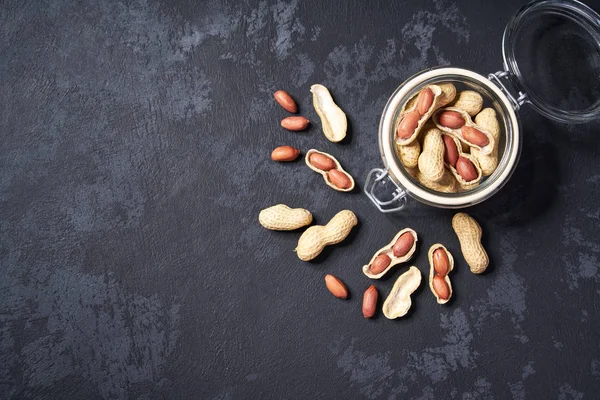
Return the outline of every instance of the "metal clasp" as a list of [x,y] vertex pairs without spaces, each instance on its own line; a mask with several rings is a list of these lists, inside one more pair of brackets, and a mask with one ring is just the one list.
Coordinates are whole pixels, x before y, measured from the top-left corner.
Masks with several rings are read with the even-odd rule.
[[[406,192],[397,185],[389,176],[389,171],[378,168],[376,168],[371,170],[367,176],[364,189],[364,192],[380,211],[384,213],[389,213],[398,211],[404,208],[406,204]],[[375,188],[378,183],[385,185],[386,184],[391,184],[394,189],[392,193],[393,196],[391,200],[384,201],[378,198],[374,192]],[[396,207],[386,208],[390,206],[395,203],[399,203]]]
[[518,111],[521,106],[528,101],[527,94],[521,91],[518,91],[518,97],[516,98],[512,95],[510,90],[507,87],[502,81],[501,78],[503,78],[510,82],[511,77],[509,71],[497,71],[499,72],[489,74],[488,77],[489,80],[494,82],[508,98],[512,104],[514,109]]

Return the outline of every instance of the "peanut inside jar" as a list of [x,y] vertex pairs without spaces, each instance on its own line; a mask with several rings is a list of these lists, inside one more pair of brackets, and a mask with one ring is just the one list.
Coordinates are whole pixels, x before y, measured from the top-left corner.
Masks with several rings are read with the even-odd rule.
[[486,180],[498,167],[502,146],[505,142],[504,132],[491,98],[480,91],[459,82],[441,82],[424,86],[403,104],[395,124],[395,152],[405,170],[415,181],[431,190],[442,193],[456,193],[468,191],[476,188]]

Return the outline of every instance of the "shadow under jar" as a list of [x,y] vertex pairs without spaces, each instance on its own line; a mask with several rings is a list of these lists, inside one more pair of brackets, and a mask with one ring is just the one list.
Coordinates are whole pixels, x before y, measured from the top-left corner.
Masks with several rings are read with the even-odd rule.
[[[503,40],[504,70],[485,76],[466,69],[450,67],[442,67],[425,70],[408,79],[394,91],[384,108],[379,127],[379,145],[384,167],[370,170],[363,190],[381,212],[392,212],[400,210],[406,205],[408,195],[425,204],[445,208],[463,208],[482,202],[498,192],[511,177],[519,160],[522,144],[522,130],[518,110],[523,104],[529,104],[546,117],[565,123],[586,123],[600,116],[600,16],[581,2],[571,1],[540,1],[528,3],[511,19],[505,30]],[[456,193],[444,193],[427,188],[416,180],[403,166],[396,151],[396,130],[403,106],[426,86],[452,82],[458,91],[474,90],[484,98],[483,108],[490,107],[494,109],[500,126],[500,137],[498,143],[498,166],[490,176],[484,177],[476,187]],[[567,56],[573,52],[587,55],[578,61],[578,72],[572,73],[573,58]],[[556,87],[555,82],[560,82],[563,87]],[[550,92],[547,85],[555,85]],[[566,77],[565,70],[571,71]],[[567,101],[568,97],[577,101]]]

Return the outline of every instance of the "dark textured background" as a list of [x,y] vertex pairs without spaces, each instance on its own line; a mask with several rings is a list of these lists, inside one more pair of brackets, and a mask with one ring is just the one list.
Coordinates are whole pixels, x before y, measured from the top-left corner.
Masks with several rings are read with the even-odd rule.
[[[410,202],[407,212],[391,217],[380,214],[362,193],[346,194],[333,191],[300,161],[283,165],[269,161],[270,150],[281,143],[335,153],[362,189],[368,169],[381,165],[375,132],[387,97],[408,76],[433,65],[450,64],[485,73],[500,69],[502,28],[523,2],[438,1],[380,2],[261,1],[223,2],[136,0],[117,2],[84,0],[31,2],[4,0],[0,10],[0,398],[253,398],[480,399],[597,398],[600,387],[599,158],[598,122],[574,127],[551,123],[527,108],[523,110],[524,148],[515,176],[498,195],[468,211],[481,222],[492,263],[488,274],[474,277],[463,260],[449,222],[453,213]],[[416,292],[410,316],[396,321],[362,319],[361,295],[371,282],[359,271],[370,256],[404,226],[414,227],[422,239],[414,264],[427,273],[426,248],[443,241],[456,256],[453,302],[438,306],[425,284]],[[361,222],[349,239],[312,263],[299,262],[293,250],[300,234],[265,231],[257,222],[258,210],[280,202],[308,208],[322,224],[342,208],[353,209]],[[325,83],[350,118],[350,138],[343,144],[330,144],[322,135],[309,92],[312,83]],[[285,113],[272,99],[274,89],[287,89],[300,103],[301,113],[315,122],[307,133],[289,133],[278,126]],[[323,276],[332,272],[347,283],[353,295],[349,301],[336,300],[324,289]],[[376,284],[385,296],[401,269]]]

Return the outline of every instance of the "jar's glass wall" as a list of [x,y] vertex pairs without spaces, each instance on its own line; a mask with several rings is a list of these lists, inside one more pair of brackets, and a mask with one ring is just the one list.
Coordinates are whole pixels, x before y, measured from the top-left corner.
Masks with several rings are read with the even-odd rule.
[[[507,150],[512,147],[513,128],[507,116],[507,110],[503,104],[496,99],[494,94],[486,88],[482,86],[477,82],[461,76],[442,76],[430,79],[415,87],[410,91],[407,100],[415,95],[424,87],[428,85],[448,82],[454,84],[458,92],[462,90],[474,90],[480,93],[484,98],[484,103],[483,107],[491,107],[495,109],[498,118],[502,133],[498,145],[498,152],[499,162],[498,167],[492,175],[483,179],[481,184],[475,188],[467,191],[471,193],[476,193],[483,190],[495,181],[507,162],[508,157],[504,158],[504,154],[508,154]],[[406,176],[413,182],[429,192],[445,197],[452,197],[461,196],[463,193],[442,193],[434,191],[422,185],[416,180],[403,168],[401,168]],[[395,132],[391,131],[388,136],[391,144],[395,146]],[[399,120],[401,108],[399,108],[394,111],[394,120]],[[397,153],[395,153],[393,162],[397,164],[402,164]]]
[[[404,188],[410,196],[424,203],[439,207],[460,208],[478,203],[488,198],[499,190],[510,177],[516,166],[521,151],[520,124],[516,112],[506,95],[487,78],[468,70],[449,67],[442,67],[423,71],[409,79],[397,88],[384,109],[379,129],[380,147],[384,163],[394,181]],[[402,164],[396,150],[395,137],[395,128],[399,119],[402,106],[425,86],[445,82],[453,83],[460,90],[470,89],[475,90],[486,98],[484,107],[491,107],[495,109],[502,132],[499,144],[499,162],[498,166],[492,175],[486,178],[476,188],[458,193],[443,193],[432,190],[422,185],[410,175],[415,172],[406,170]]]

